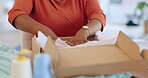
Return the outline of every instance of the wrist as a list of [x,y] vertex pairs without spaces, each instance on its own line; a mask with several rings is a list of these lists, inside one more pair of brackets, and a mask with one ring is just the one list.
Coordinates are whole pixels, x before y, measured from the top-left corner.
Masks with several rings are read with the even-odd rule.
[[88,31],[89,33],[89,37],[91,35],[91,31],[89,27],[90,26],[84,26],[80,29],[84,29]]
[[84,36],[85,38],[89,37],[89,31],[85,29],[81,29],[77,32],[76,36]]

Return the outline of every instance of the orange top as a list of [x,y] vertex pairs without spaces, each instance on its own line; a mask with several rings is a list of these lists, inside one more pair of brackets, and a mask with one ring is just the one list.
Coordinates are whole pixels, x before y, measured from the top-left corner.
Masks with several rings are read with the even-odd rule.
[[16,1],[13,7],[9,12],[9,21],[12,25],[13,20],[18,16],[22,14],[26,14],[28,15],[37,21],[48,27],[52,30],[54,31],[57,36],[74,36],[79,29],[83,26],[87,24],[89,19],[95,18],[101,21],[102,25],[105,26],[106,20],[105,16],[99,5],[98,0],[66,0],[62,1],[50,0],[16,0]]

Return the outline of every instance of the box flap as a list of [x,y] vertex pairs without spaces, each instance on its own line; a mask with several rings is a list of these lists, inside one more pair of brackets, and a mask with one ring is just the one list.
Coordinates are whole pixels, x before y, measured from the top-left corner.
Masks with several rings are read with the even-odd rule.
[[118,37],[115,44],[117,45],[115,46],[117,46],[128,56],[132,59],[135,60],[140,59],[141,55],[140,57],[140,51],[138,45],[134,42],[127,36],[122,32],[120,31],[118,35]]
[[39,43],[37,41],[35,37],[33,37],[32,40],[32,47],[33,55],[40,53],[40,49],[41,47]]

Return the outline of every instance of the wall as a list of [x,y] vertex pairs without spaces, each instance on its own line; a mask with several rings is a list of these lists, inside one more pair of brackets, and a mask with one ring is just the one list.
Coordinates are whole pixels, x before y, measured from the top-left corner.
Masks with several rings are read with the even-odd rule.
[[[102,8],[103,8],[104,11],[107,16],[107,19],[108,23],[115,24],[126,24],[128,17],[128,15],[132,15],[133,14],[139,0],[103,0],[99,0]],[[121,1],[121,3],[119,2]]]
[[8,18],[7,20],[8,16],[7,13],[10,8],[11,8],[13,4],[13,0],[1,0],[0,3],[0,32],[7,31],[13,31],[14,30],[12,26],[8,23]]

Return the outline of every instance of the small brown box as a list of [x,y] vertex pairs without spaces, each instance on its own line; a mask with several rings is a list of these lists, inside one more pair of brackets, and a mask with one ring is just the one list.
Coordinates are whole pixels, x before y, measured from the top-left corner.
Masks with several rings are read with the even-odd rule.
[[[121,32],[120,32],[117,39],[115,44],[110,45],[94,46],[83,47],[69,48],[58,49],[55,45],[51,38],[49,36],[44,48],[43,48],[46,53],[50,54],[52,63],[56,78],[63,78],[79,76],[96,76],[100,75],[118,73],[127,72],[131,72],[135,71],[144,70],[147,68],[148,64],[148,60],[145,54],[148,54],[148,50],[144,50],[142,53],[143,58],[141,57],[139,48],[137,44],[135,43],[123,33]],[[40,48],[41,48],[39,44],[34,37],[32,40],[32,45],[33,51],[35,54],[40,52]]]

